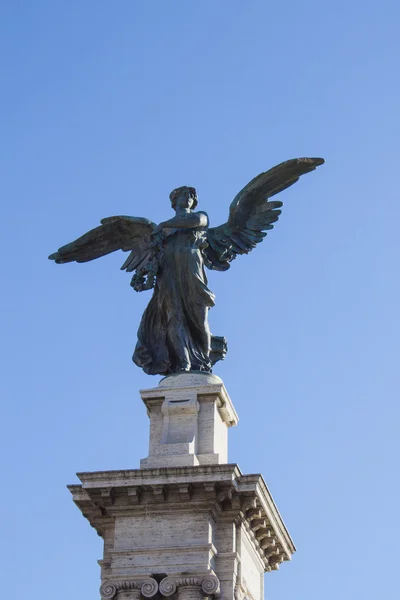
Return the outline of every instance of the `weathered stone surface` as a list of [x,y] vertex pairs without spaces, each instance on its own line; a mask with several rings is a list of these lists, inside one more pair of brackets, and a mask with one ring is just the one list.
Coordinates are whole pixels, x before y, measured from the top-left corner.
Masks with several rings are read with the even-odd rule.
[[202,464],[222,464],[228,462],[228,448],[227,429],[238,423],[238,417],[224,385],[220,378],[212,374],[191,372],[172,375],[162,380],[157,388],[141,390],[140,394],[146,406],[150,421],[149,457],[141,460],[141,468],[180,466],[194,466]]
[[176,594],[184,600],[194,600],[220,593],[223,600],[248,597],[258,600],[263,599],[263,572],[278,569],[280,562],[290,560],[295,548],[261,475],[243,475],[237,465],[225,464],[87,473],[78,474],[82,484],[69,486],[75,502],[89,522],[104,539],[104,555],[101,561],[103,599],[110,600],[115,586],[118,600],[136,600],[144,595],[142,591],[143,582],[158,581],[158,591],[165,596]]
[[194,372],[173,375],[162,380],[157,388],[140,391],[150,418],[149,457],[141,461],[141,469],[77,474],[82,484],[69,486],[75,503],[104,541],[104,554],[100,561],[102,585],[100,590],[103,600],[142,600],[148,598],[170,597],[174,600],[201,600],[218,596],[223,600],[263,600],[263,572],[279,569],[279,564],[290,559],[295,548],[261,475],[243,475],[237,465],[227,463],[227,429],[237,423],[238,418],[221,379],[214,375]]

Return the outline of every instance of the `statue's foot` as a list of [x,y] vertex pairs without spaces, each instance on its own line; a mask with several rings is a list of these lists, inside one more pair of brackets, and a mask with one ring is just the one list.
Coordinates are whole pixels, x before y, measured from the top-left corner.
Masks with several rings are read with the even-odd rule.
[[178,365],[176,372],[187,372],[191,371],[191,364],[185,361],[184,363]]

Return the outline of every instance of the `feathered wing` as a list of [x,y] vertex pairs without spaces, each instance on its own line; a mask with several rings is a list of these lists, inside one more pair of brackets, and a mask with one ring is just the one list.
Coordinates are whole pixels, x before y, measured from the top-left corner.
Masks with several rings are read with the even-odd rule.
[[[114,216],[101,220],[101,225],[91,230],[74,241],[62,247],[56,252],[50,255],[49,258],[59,264],[75,261],[79,263],[93,260],[118,250],[131,251],[121,268],[129,272],[139,269],[141,270],[140,276],[142,281],[148,271],[147,267],[149,263],[154,267],[155,257],[157,249],[152,239],[151,235],[156,227],[155,223],[147,219],[137,217],[121,216]],[[139,289],[147,289],[145,286]]]
[[236,196],[230,206],[228,221],[221,226],[208,229],[208,246],[205,250],[206,263],[209,268],[224,271],[230,267],[230,262],[240,254],[247,254],[267,235],[266,231],[272,229],[281,212],[282,202],[278,201],[268,201],[271,197],[296,183],[301,175],[311,172],[324,163],[323,158],[297,158],[283,162],[266,172],[260,174],[250,181]]

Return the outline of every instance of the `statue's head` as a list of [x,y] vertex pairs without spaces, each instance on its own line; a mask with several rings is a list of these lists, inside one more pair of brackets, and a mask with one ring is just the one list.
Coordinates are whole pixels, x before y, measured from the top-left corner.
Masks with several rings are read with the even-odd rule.
[[172,207],[174,210],[179,206],[183,208],[189,208],[193,210],[197,207],[198,201],[197,194],[195,188],[186,186],[182,186],[173,190],[168,197],[170,198]]

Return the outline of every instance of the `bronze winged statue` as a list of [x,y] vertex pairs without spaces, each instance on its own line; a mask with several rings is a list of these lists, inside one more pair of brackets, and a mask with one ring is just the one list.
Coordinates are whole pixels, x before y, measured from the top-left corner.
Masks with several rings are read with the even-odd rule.
[[226,352],[226,338],[211,335],[208,323],[208,311],[214,304],[214,296],[208,286],[204,267],[221,271],[229,270],[231,261],[239,255],[249,253],[267,234],[281,214],[282,201],[269,201],[275,195],[297,182],[301,175],[311,172],[324,163],[322,158],[297,158],[286,161],[255,177],[236,196],[230,206],[227,223],[210,229],[207,213],[196,210],[198,202],[195,188],[184,186],[173,190],[169,196],[176,216],[158,225],[144,218],[124,216],[116,216],[103,219],[101,225],[61,248],[48,257],[58,263],[90,261],[118,250],[131,252],[120,269],[133,273],[131,285],[137,292],[154,288],[154,292],[141,320],[133,361],[147,373],[165,375],[183,371],[211,371],[213,364],[224,357]]

